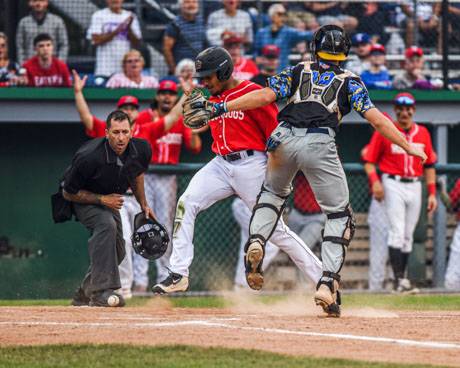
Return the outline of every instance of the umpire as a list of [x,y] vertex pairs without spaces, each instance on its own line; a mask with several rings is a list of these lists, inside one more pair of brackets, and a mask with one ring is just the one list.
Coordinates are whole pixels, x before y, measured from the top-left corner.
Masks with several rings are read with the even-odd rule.
[[151,148],[147,141],[131,137],[132,123],[127,114],[121,111],[114,111],[108,115],[106,122],[106,137],[88,141],[76,152],[71,165],[64,174],[63,197],[72,203],[73,212],[78,220],[89,230],[91,235],[88,242],[90,266],[72,301],[72,305],[77,306],[86,305],[108,307],[122,307],[125,303],[122,296],[114,292],[121,287],[118,267],[125,255],[124,241],[119,211],[123,203],[123,195],[130,186],[145,215],[154,219],[153,211],[147,205],[144,189],[144,173],[147,169],[151,158]]

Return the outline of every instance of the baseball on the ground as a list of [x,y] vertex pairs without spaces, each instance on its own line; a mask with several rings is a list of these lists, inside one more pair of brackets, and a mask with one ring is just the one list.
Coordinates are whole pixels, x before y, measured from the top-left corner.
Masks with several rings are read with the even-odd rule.
[[114,307],[118,305],[119,303],[119,297],[115,295],[111,295],[108,299],[107,302],[109,306]]

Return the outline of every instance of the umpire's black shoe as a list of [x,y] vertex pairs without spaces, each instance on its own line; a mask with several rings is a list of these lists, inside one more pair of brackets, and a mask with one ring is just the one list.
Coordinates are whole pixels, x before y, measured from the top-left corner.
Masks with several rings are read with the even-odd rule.
[[96,307],[121,307],[125,306],[125,301],[123,297],[112,290],[109,289],[101,292],[93,293],[89,302],[89,306]]
[[71,305],[74,306],[89,306],[90,300],[91,299],[87,296],[85,294],[82,288],[80,286],[76,291],[71,302]]
[[164,294],[176,292],[182,292],[187,290],[189,285],[189,281],[188,277],[178,274],[174,273],[170,273],[166,279],[159,283],[153,286],[152,289],[153,293],[158,294]]

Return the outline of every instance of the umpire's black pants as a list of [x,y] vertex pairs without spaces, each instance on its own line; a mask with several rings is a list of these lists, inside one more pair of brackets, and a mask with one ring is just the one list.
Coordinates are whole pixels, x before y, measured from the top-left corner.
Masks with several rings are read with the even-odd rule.
[[85,294],[89,297],[94,293],[109,289],[115,290],[121,288],[118,266],[122,261],[125,256],[125,249],[122,231],[122,225],[119,212],[99,205],[92,205],[73,203],[74,209],[77,218],[90,232],[91,236],[88,241],[88,247],[90,262],[89,268],[81,286]]

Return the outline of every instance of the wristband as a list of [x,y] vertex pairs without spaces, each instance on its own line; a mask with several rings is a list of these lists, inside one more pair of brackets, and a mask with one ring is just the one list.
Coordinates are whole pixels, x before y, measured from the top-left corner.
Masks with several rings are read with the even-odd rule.
[[377,175],[376,171],[374,171],[369,174],[368,173],[368,177],[371,187],[375,182],[380,181],[378,174]]
[[435,195],[436,193],[436,184],[434,183],[431,183],[427,184],[427,191],[429,195]]

